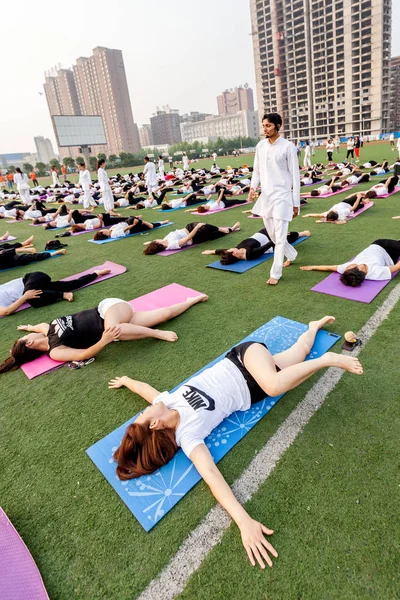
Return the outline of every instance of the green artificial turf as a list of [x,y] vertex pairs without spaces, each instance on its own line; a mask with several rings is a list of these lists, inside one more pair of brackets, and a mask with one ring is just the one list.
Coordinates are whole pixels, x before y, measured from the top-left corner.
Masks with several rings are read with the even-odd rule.
[[[302,273],[298,265],[342,263],[378,237],[399,238],[399,223],[390,217],[400,213],[400,193],[388,199],[377,199],[372,210],[343,226],[317,225],[313,219],[295,219],[290,230],[311,229],[312,237],[298,247],[299,257],[275,289],[265,286],[271,263],[265,263],[241,275],[204,268],[214,258],[200,254],[202,249],[221,247],[221,240],[168,257],[142,255],[143,242],[158,237],[156,232],[101,246],[88,243],[90,234],[66,239],[67,256],[0,273],[0,284],[34,270],[46,270],[55,280],[111,260],[127,266],[126,274],[76,292],[73,305],[63,302],[37,310],[31,309],[1,320],[0,353],[4,358],[17,334],[16,325],[49,321],[54,317],[92,307],[105,297],[133,298],[175,281],[210,295],[209,303],[199,305],[164,327],[178,332],[179,342],[172,344],[151,340],[109,345],[88,368],[71,372],[67,367],[29,381],[21,371],[1,376],[0,444],[2,467],[0,471],[0,501],[36,560],[51,599],[130,599],[136,597],[168,562],[184,540],[215,503],[207,487],[201,482],[149,533],[145,532],[85,454],[85,449],[128,419],[145,405],[142,400],[125,390],[108,390],[107,382],[111,377],[125,374],[148,382],[160,390],[171,388],[277,314],[303,322],[330,313],[338,318],[331,330],[341,334],[350,329],[357,331],[378,308],[395,284],[391,282],[369,306],[310,292],[310,288],[326,275],[316,272]],[[317,414],[250,505],[251,513],[277,529],[274,541],[281,555],[271,574],[248,569],[238,533],[232,528],[189,584],[185,597],[324,598],[396,598],[394,557],[395,519],[392,502],[398,489],[393,458],[397,442],[395,393],[398,376],[396,361],[398,319],[397,313],[383,326],[361,355],[366,370],[362,380],[346,375],[325,406]],[[219,464],[228,482],[232,484],[317,379],[317,375],[285,397]],[[249,219],[238,208],[203,218],[216,225],[231,225],[240,219],[243,230],[228,237],[230,246],[262,227],[262,221]],[[34,233],[38,250],[55,234],[23,223],[4,225],[20,241]],[[362,160],[392,158],[387,145],[372,145],[362,148]],[[345,193],[326,200],[312,199],[302,212],[321,212],[344,197]],[[198,218],[179,210],[168,214],[178,228]],[[146,220],[157,220],[158,211],[141,211]],[[237,161],[250,163],[249,156]],[[392,359],[387,363],[388,346]]]

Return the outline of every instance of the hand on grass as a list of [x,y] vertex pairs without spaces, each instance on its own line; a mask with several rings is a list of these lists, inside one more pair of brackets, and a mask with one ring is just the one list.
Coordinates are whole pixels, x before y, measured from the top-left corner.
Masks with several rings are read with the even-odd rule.
[[105,330],[102,335],[102,340],[105,345],[106,345],[116,340],[119,336],[121,332],[121,328],[119,325],[115,325]]
[[255,566],[257,561],[260,567],[264,570],[266,562],[270,568],[273,564],[269,554],[277,558],[278,554],[274,548],[265,537],[265,535],[272,535],[274,531],[266,527],[261,523],[249,517],[240,527],[241,536],[243,545],[245,548],[251,564]]
[[111,389],[117,389],[125,386],[127,377],[125,376],[121,377],[114,377],[116,378],[110,380],[108,384],[108,387]]

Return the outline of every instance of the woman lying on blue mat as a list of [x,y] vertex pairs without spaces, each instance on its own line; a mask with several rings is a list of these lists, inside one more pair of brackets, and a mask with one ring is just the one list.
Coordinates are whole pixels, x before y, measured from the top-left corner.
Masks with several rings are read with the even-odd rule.
[[143,253],[149,255],[155,254],[167,250],[178,250],[187,245],[199,244],[208,241],[214,240],[230,233],[235,232],[240,230],[240,222],[235,223],[232,227],[219,227],[209,224],[192,222],[186,225],[185,228],[171,232],[167,236],[162,239],[158,239],[143,243],[147,246]]
[[113,239],[121,237],[126,237],[133,234],[145,232],[161,226],[170,222],[169,220],[153,222],[148,222],[144,221],[138,216],[136,217],[129,217],[125,222],[121,222],[109,228],[95,233],[94,240],[105,240],[109,238]]
[[[221,264],[226,265],[233,264],[240,260],[247,260],[249,261],[257,259],[265,254],[273,252],[275,246],[269,237],[266,229],[264,228],[252,236],[243,240],[234,248],[224,249],[206,250],[201,253],[204,255],[219,255]],[[291,245],[301,237],[309,237],[311,234],[309,230],[300,232],[289,232],[287,235],[287,240]],[[283,266],[289,266],[291,261],[286,261]]]
[[0,365],[0,373],[16,369],[23,364],[34,360],[44,354],[57,361],[82,361],[94,357],[110,343],[117,340],[122,341],[127,341],[150,338],[171,342],[177,341],[178,337],[175,332],[156,329],[152,328],[181,314],[197,303],[207,301],[209,297],[203,293],[198,296],[189,298],[185,301],[171,306],[150,311],[143,311],[135,312],[130,303],[117,298],[107,298],[101,301],[97,307],[81,311],[74,314],[54,319],[51,323],[41,323],[35,326],[29,325],[18,326],[19,331],[27,331],[28,334],[16,341],[11,350],[11,356]]
[[341,274],[340,280],[347,286],[356,287],[360,286],[365,279],[368,280],[383,281],[391,279],[392,275],[400,271],[400,240],[380,239],[375,241],[369,246],[361,252],[351,261],[340,265],[303,266],[299,268],[304,271],[326,271],[337,272]]
[[193,377],[173,392],[160,392],[149,385],[126,377],[118,377],[110,381],[109,388],[126,387],[143,398],[152,405],[137,417],[136,421],[128,426],[120,446],[113,455],[117,463],[117,475],[122,481],[150,474],[169,462],[180,447],[193,463],[217,500],[229,514],[239,527],[244,546],[253,567],[257,561],[262,568],[267,564],[272,567],[271,555],[277,558],[277,552],[264,536],[272,535],[273,531],[251,518],[236,498],[215,464],[204,440],[225,418],[237,411],[247,411],[251,405],[264,399],[281,395],[299,385],[319,370],[333,365],[359,375],[363,373],[362,365],[356,358],[329,352],[316,359],[305,360],[313,345],[318,330],[334,321],[334,317],[327,316],[317,321],[309,322],[309,328],[290,349],[273,356],[262,342],[247,342],[240,344],[228,352],[225,358]]

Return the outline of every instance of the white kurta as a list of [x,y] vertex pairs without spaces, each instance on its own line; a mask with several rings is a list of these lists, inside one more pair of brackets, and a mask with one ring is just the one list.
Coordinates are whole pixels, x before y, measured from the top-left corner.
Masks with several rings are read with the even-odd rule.
[[149,194],[152,192],[153,188],[157,186],[156,169],[155,164],[150,161],[146,163],[144,170],[145,178],[146,180],[147,190]]
[[51,173],[53,181],[53,185],[59,187],[61,187],[61,184],[58,177],[58,173],[55,171],[51,171]]
[[277,279],[281,278],[284,255],[291,261],[296,258],[297,252],[287,241],[288,224],[292,220],[294,207],[300,208],[300,178],[296,146],[280,136],[272,145],[268,138],[257,143],[251,186],[254,190],[261,183],[261,193],[253,209],[254,213],[262,216],[270,239],[275,243],[274,260],[271,270],[271,277]]
[[96,204],[92,197],[90,192],[90,188],[92,183],[90,173],[88,169],[79,172],[79,183],[81,187],[84,194],[83,197],[83,207],[88,208],[91,206],[96,206]]
[[164,161],[163,159],[159,159],[158,164],[159,172],[162,177],[164,177],[165,172],[164,165]]
[[112,191],[109,183],[109,179],[106,171],[101,167],[97,170],[98,177],[98,181],[100,185],[100,189],[102,193],[102,197],[105,210],[109,212],[114,209],[114,200]]
[[182,157],[183,167],[184,171],[187,171],[189,168],[189,161],[187,156],[186,155]]
[[30,195],[30,189],[27,176],[26,174],[15,173],[13,179],[15,184],[16,184],[21,201],[25,204],[31,204],[32,201]]

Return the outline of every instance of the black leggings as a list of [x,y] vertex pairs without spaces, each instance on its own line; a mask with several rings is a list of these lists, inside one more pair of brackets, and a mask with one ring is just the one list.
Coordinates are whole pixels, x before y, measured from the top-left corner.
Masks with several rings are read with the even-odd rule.
[[224,193],[221,199],[225,205],[225,208],[229,208],[233,206],[247,203],[247,199],[240,199],[230,200],[226,198],[225,193]]
[[400,255],[400,240],[382,239],[377,239],[372,244],[378,245],[384,249],[388,253],[394,264],[398,262]]
[[18,242],[13,243],[1,242],[0,245],[0,250],[6,250],[10,249],[21,248],[22,246],[22,244]]
[[115,224],[126,221],[128,219],[125,217],[119,217],[111,216],[107,213],[103,213],[102,215],[103,219],[103,222],[106,227],[110,227]]
[[24,293],[29,290],[41,290],[42,294],[38,298],[34,298],[27,300],[29,305],[35,308],[46,306],[54,303],[58,300],[63,298],[63,293],[73,291],[82,287],[94,281],[98,277],[94,272],[69,281],[57,281],[53,282],[47,273],[40,272],[33,272],[24,276],[23,280],[24,288]]
[[353,150],[349,149],[348,151],[347,149],[346,159],[350,157],[350,154],[353,159],[354,157],[354,148]]
[[72,218],[75,224],[81,224],[85,222],[86,220],[90,220],[98,217],[96,216],[98,215],[91,214],[87,214],[85,215],[81,213],[77,210],[75,209],[72,213]]
[[52,256],[49,252],[45,252],[33,254],[21,254],[17,255],[15,249],[9,249],[11,250],[6,250],[0,254],[0,270],[3,270],[15,267],[29,264],[33,262],[44,260],[50,258]]
[[[152,229],[160,227],[161,223],[159,222],[154,222],[152,223],[153,227],[150,227],[146,224],[140,219],[139,218],[137,225],[127,233],[130,235],[135,234],[135,233],[139,233],[152,230]],[[136,218],[131,216],[127,220],[127,225],[132,225],[135,219]]]
[[[357,199],[356,195],[355,195],[343,200],[340,202],[345,203],[352,207],[356,201]],[[357,212],[363,208],[364,208],[365,205],[363,201],[360,201],[360,202],[355,212]]]
[[[223,232],[219,231],[219,228],[211,224],[208,223],[201,226],[192,239],[193,244],[199,244],[207,241],[211,241],[227,235]],[[190,223],[185,226],[189,233],[196,227],[197,223],[196,222]]]

